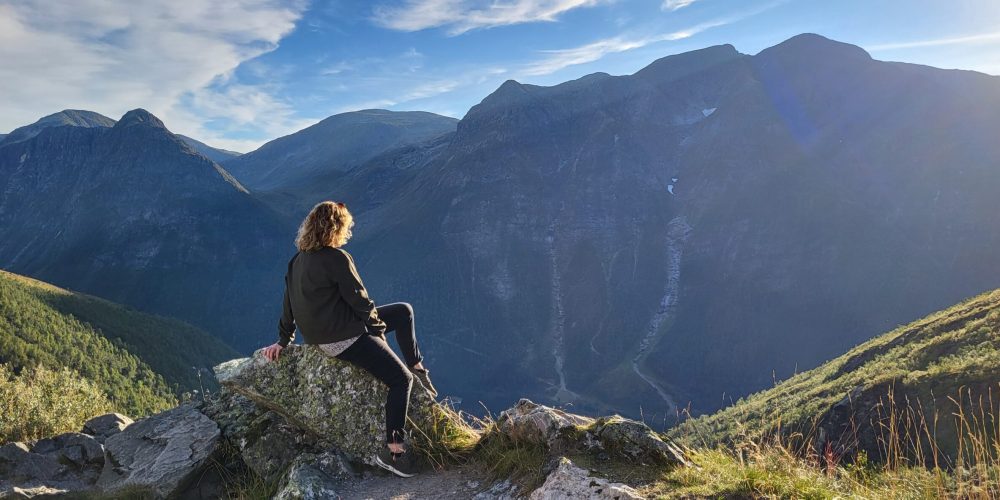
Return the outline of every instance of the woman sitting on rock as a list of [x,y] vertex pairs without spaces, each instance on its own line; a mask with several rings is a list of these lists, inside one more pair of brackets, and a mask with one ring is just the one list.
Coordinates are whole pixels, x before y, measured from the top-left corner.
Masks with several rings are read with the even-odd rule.
[[[301,224],[295,241],[298,251],[288,264],[278,342],[264,349],[263,356],[272,361],[278,358],[282,349],[294,339],[296,325],[301,332],[304,344],[315,344],[325,353],[363,368],[389,387],[385,408],[386,446],[374,459],[377,464],[401,477],[409,477],[415,474],[416,463],[409,449],[404,429],[414,374],[436,396],[416,343],[412,306],[407,303],[394,303],[376,307],[366,291],[350,254],[340,248],[352,235],[353,217],[344,204],[325,200],[314,207]],[[395,331],[397,341],[406,360],[405,365],[390,348],[385,337],[386,330]]]

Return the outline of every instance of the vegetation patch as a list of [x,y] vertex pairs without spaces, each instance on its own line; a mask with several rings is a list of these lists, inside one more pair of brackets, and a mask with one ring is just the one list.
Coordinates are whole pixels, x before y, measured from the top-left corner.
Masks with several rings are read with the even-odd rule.
[[29,441],[68,432],[78,432],[86,421],[94,416],[111,411],[113,405],[101,389],[91,382],[68,369],[54,370],[41,366],[22,371],[20,375],[16,375],[8,365],[0,364],[0,443],[11,441]]
[[[72,292],[35,280],[0,270],[0,359],[15,375],[39,367],[57,370],[66,367],[99,389],[111,403],[110,409],[137,418],[175,406],[178,396],[187,391],[215,388],[211,377],[200,380],[198,369],[239,355],[217,340],[187,324],[159,316],[145,314],[98,298]],[[9,405],[0,408],[0,419],[19,418]]]

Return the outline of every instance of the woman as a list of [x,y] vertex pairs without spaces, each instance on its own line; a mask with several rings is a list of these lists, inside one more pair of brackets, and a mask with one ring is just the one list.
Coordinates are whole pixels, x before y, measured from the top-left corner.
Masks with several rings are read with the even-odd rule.
[[[416,463],[406,443],[404,428],[414,375],[420,376],[424,385],[436,396],[416,343],[412,307],[406,303],[395,303],[377,307],[369,297],[350,254],[340,248],[352,236],[353,218],[344,203],[324,201],[314,207],[301,224],[296,240],[298,251],[288,264],[278,342],[264,349],[263,355],[272,362],[294,338],[296,325],[301,332],[304,344],[314,344],[326,354],[352,363],[368,371],[389,388],[385,409],[386,445],[374,458],[377,464],[402,477],[409,477],[415,474]],[[395,331],[397,340],[407,363],[400,360],[388,345],[385,336],[387,330]]]

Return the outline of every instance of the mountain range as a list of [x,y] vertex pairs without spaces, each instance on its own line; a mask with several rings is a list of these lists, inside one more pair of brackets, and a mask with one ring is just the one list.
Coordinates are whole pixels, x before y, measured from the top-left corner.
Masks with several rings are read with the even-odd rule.
[[458,121],[436,115],[372,110],[342,114],[244,155],[211,158],[140,109],[115,122],[81,111],[19,129],[0,140],[0,230],[0,267],[192,322],[244,352],[274,339],[283,264],[293,252],[294,229],[310,204],[325,197],[343,201],[356,213],[355,237],[348,245],[376,302],[404,300],[414,304],[422,348],[443,392],[502,409],[518,397],[574,405],[580,411],[672,418],[681,407],[706,412],[817,364],[900,323],[1000,285],[998,190],[1000,186],[1000,77],[875,60],[859,48],[807,33],[750,56],[726,44],[660,59],[632,75],[593,74],[548,88],[508,80]]

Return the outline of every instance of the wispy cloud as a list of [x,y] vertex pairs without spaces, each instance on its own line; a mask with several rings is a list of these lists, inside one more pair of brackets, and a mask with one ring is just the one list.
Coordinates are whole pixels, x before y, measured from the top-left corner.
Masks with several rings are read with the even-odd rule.
[[[400,84],[399,78],[383,80],[383,83],[392,83],[391,97],[378,97],[340,106],[335,112],[343,112],[371,108],[393,108],[417,101],[425,100],[441,96],[477,85],[481,85],[502,77],[508,70],[497,67],[486,67],[474,68],[465,67],[443,72],[450,74],[429,78],[421,76],[412,78],[410,84]],[[370,86],[372,80],[366,77],[364,84]],[[443,114],[455,115],[454,111]],[[436,75],[442,71],[435,70]],[[385,93],[391,92],[387,87]]]
[[661,9],[667,11],[673,11],[689,6],[698,0],[664,0],[661,5]]
[[681,40],[712,28],[728,24],[733,21],[729,19],[725,19],[700,24],[681,30],[656,35],[638,38],[628,38],[624,36],[618,36],[597,41],[573,48],[541,51],[546,55],[539,60],[529,64],[518,73],[525,76],[538,76],[550,74],[570,66],[594,62],[610,54],[623,52],[640,48],[659,42]]
[[450,35],[457,35],[476,29],[534,22],[549,22],[556,21],[560,15],[578,8],[591,7],[609,0],[406,0],[402,5],[391,6],[383,4],[375,7],[373,13],[373,20],[377,25],[398,31],[418,31],[431,28],[445,28]]
[[1000,41],[1000,32],[980,34],[911,41],[887,43],[865,46],[868,51],[882,51],[906,49],[953,45],[960,45],[986,43]]
[[[133,0],[127,6],[104,0],[25,0],[0,3],[0,105],[0,131],[32,122],[43,114],[66,108],[87,108],[115,117],[132,108],[143,107],[164,118],[172,130],[220,144],[221,137],[203,127],[206,117],[234,123],[244,123],[250,104],[262,106],[260,113],[275,112],[276,122],[288,116],[278,98],[267,94],[267,89],[242,86],[232,75],[239,65],[276,48],[281,39],[292,32],[306,7],[305,0],[221,0],[209,2],[194,0]],[[236,96],[248,98],[243,106]]]
[[538,76],[547,75],[571,66],[597,61],[610,54],[625,52],[661,42],[683,40],[710,29],[731,24],[776,7],[788,0],[777,0],[749,10],[691,26],[683,29],[644,37],[631,37],[624,34],[599,40],[578,47],[541,51],[544,57],[521,68],[518,74],[525,76]]

